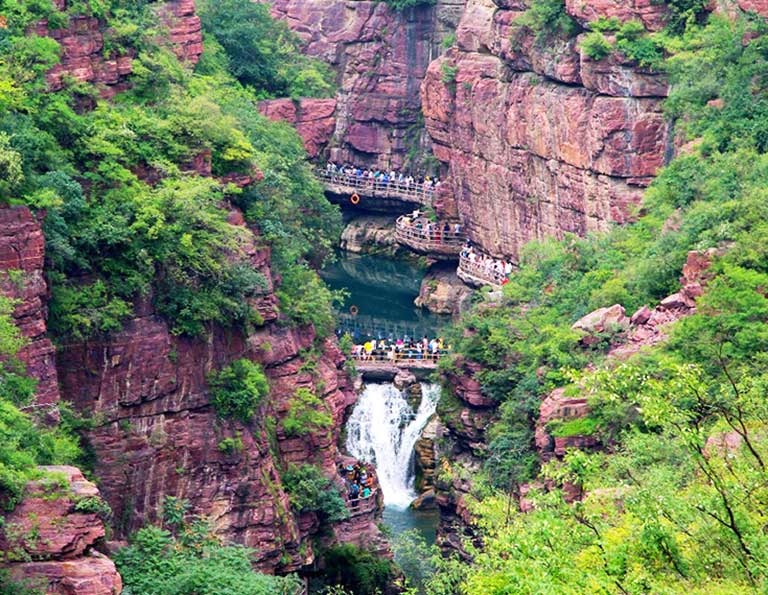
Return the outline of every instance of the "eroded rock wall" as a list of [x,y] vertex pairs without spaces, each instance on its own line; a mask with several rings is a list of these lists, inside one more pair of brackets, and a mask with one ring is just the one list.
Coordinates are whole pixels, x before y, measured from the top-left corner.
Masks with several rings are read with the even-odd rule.
[[[137,305],[135,317],[121,331],[105,339],[67,346],[59,355],[58,364],[63,397],[94,418],[96,427],[87,436],[96,455],[96,471],[103,494],[114,510],[116,537],[123,537],[157,518],[165,495],[187,499],[194,513],[210,517],[218,534],[254,549],[256,565],[264,571],[294,571],[313,561],[314,553],[307,537],[318,529],[315,516],[294,514],[279,474],[291,464],[315,464],[333,478],[341,458],[337,445],[345,411],[356,397],[343,367],[344,358],[333,340],[319,340],[311,327],[291,328],[278,322],[279,315],[271,285],[256,305],[266,324],[248,335],[233,329],[215,328],[206,339],[173,336],[167,324],[146,303]],[[270,382],[270,390],[251,423],[221,419],[211,405],[206,375],[242,357],[262,364]],[[303,387],[322,399],[317,411],[331,415],[333,425],[291,434],[282,424],[296,404],[293,396]],[[364,541],[379,538],[375,513],[344,526],[344,532]],[[271,280],[269,249],[254,248],[249,253],[250,265]],[[227,437],[240,444],[235,449],[222,446]],[[243,221],[235,211],[230,221]]]
[[[525,9],[524,3],[470,0],[459,25],[456,46],[430,65],[421,91],[426,127],[434,143],[434,155],[446,165],[455,206],[473,241],[490,254],[515,258],[526,241],[605,229],[612,222],[626,222],[658,168],[664,164],[671,132],[660,108],[668,89],[660,75],[638,69],[616,58],[595,63],[578,49],[578,39],[538,41],[532,32],[513,23]],[[591,10],[586,19],[601,8],[592,3],[580,3],[579,11]]]
[[419,89],[430,61],[440,53],[440,41],[451,32],[460,15],[465,0],[440,0],[435,7],[422,7],[401,12],[394,11],[384,2],[372,0],[274,0],[272,7],[273,15],[282,19],[307,43],[306,52],[331,64],[338,74],[339,91],[337,97],[334,131],[323,156],[341,162],[348,161],[368,165],[401,168],[421,146],[422,136],[421,103]]
[[13,315],[15,323],[28,342],[19,352],[18,357],[25,365],[29,374],[37,380],[36,404],[51,410],[55,417],[54,406],[59,401],[58,380],[55,364],[55,350],[47,334],[47,298],[48,290],[43,270],[44,262],[45,241],[38,221],[28,208],[22,206],[0,207],[0,293],[13,300],[15,304]]

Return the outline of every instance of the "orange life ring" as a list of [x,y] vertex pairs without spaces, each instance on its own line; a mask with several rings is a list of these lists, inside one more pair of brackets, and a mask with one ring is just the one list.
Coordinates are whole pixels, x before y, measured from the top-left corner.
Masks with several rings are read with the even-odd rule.
[[357,307],[357,306],[354,305],[350,307],[349,311],[352,316],[357,316],[359,311]]
[[360,198],[358,194],[354,193],[350,198],[350,202],[354,205],[356,205],[360,203]]

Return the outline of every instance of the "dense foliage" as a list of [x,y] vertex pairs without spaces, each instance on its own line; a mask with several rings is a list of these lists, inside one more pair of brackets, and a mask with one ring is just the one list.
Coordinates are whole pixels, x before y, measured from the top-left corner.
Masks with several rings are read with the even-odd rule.
[[245,547],[221,543],[213,534],[207,522],[201,519],[196,519],[189,522],[176,518],[169,518],[166,514],[166,527],[148,526],[141,529],[132,536],[129,546],[120,550],[114,558],[123,581],[125,595],[293,595],[302,591],[302,582],[294,577],[275,577],[255,572],[251,565],[252,552]]
[[[452,338],[457,360],[443,365],[447,374],[460,373],[463,358],[483,364],[478,376],[485,394],[501,403],[497,422],[489,431],[485,477],[474,477],[476,485],[495,484],[501,491],[474,490],[484,548],[467,545],[474,559],[460,591],[477,595],[616,593],[625,595],[690,593],[703,595],[763,593],[768,583],[768,542],[764,536],[768,453],[766,395],[768,351],[768,257],[766,253],[768,166],[766,139],[766,24],[748,17],[735,21],[714,15],[703,25],[696,3],[678,4],[681,16],[688,9],[684,32],[668,38],[664,67],[674,82],[666,108],[693,144],[662,171],[648,191],[637,222],[601,236],[533,244],[524,251],[520,270],[513,275],[499,306],[472,311]],[[718,249],[695,313],[672,326],[669,341],[622,364],[604,358],[610,335],[585,348],[570,324],[591,310],[620,302],[629,311],[675,292],[688,250]],[[591,412],[587,418],[550,424],[550,431],[556,436],[595,435],[603,446],[601,453],[572,452],[540,469],[529,463],[532,452],[532,427],[541,399],[558,385],[588,396]],[[520,497],[519,483],[534,479],[580,487],[584,499],[569,505],[560,489],[527,494],[536,507],[531,513],[516,513],[509,501]],[[628,44],[641,38],[636,26],[602,22],[594,31],[625,31],[616,38]]]
[[390,560],[380,557],[369,551],[357,547],[351,544],[343,544],[331,548],[325,553],[324,558],[326,567],[324,574],[329,585],[336,585],[355,595],[375,595],[386,591],[395,577],[395,567]]
[[[0,30],[0,163],[5,174],[0,189],[3,202],[18,202],[48,210],[45,227],[52,292],[50,328],[58,337],[79,339],[119,329],[137,300],[151,297],[157,311],[169,319],[176,333],[203,335],[212,324],[248,326],[262,323],[251,302],[269,288],[266,278],[247,264],[243,239],[246,230],[228,222],[228,200],[245,209],[247,217],[275,247],[275,266],[288,277],[299,275],[306,259],[321,262],[338,224],[337,212],[326,202],[305,161],[301,140],[289,126],[270,122],[258,114],[256,98],[282,89],[243,86],[228,72],[234,58],[212,38],[196,73],[178,62],[173,54],[157,44],[164,37],[154,2],[100,2],[98,15],[107,20],[115,37],[106,52],[119,53],[123,43],[137,49],[130,90],[105,103],[91,86],[74,84],[55,94],[40,93],[45,84],[43,74],[58,61],[59,48],[53,39],[25,34],[24,27],[36,18],[52,14],[50,3],[43,0],[33,5],[3,2],[3,13],[8,16],[8,30]],[[197,173],[209,156],[214,177],[234,173],[263,178],[242,191]],[[260,27],[237,32],[242,43],[267,43],[259,36],[282,26],[260,13]],[[238,25],[214,10],[205,19],[224,38]],[[279,43],[280,61],[296,53],[296,44]],[[264,7],[242,0],[233,4],[240,11]],[[318,304],[318,322],[328,326],[322,315],[331,305]],[[311,271],[303,275],[318,284]],[[314,321],[308,313],[300,321]]]
[[277,21],[270,16],[269,5],[264,3],[245,2],[241,0],[205,0],[197,6],[204,28],[226,51],[230,71],[241,83],[254,87],[263,96],[291,97],[297,99],[303,97],[322,97],[331,95],[334,89],[332,71],[326,64],[306,57],[299,52],[300,45],[298,37],[281,21]]
[[291,505],[297,512],[315,512],[319,514],[322,522],[334,522],[348,518],[349,514],[345,502],[338,488],[331,479],[324,476],[319,468],[312,465],[303,464],[299,466],[291,465],[281,476],[283,486],[290,499]]

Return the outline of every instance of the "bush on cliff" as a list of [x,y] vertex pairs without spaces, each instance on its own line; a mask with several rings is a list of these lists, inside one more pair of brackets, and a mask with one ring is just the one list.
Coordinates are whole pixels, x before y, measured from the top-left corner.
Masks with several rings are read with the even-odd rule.
[[123,595],[220,595],[224,594],[251,595],[293,595],[301,590],[302,582],[296,577],[278,577],[261,574],[252,569],[252,551],[242,546],[222,544],[203,520],[182,526],[177,535],[153,526],[142,528],[132,536],[129,546],[118,551],[114,557],[125,587]]
[[341,495],[339,489],[332,480],[325,477],[318,467],[306,464],[300,466],[292,465],[280,475],[284,488],[290,499],[292,507],[298,512],[315,512],[319,514],[322,522],[332,523],[349,518],[349,513],[345,501]]
[[263,399],[269,393],[269,384],[261,366],[247,359],[238,359],[217,372],[211,373],[208,377],[208,382],[211,394],[211,404],[220,416],[228,418],[234,418],[244,423],[249,423]]
[[70,464],[79,456],[80,452],[77,442],[64,428],[58,427],[51,428],[39,423],[28,413],[19,408],[29,405],[36,383],[26,376],[23,365],[16,359],[18,351],[26,343],[10,316],[15,304],[0,294],[0,507],[10,509],[18,502],[28,481],[41,476],[37,465]]

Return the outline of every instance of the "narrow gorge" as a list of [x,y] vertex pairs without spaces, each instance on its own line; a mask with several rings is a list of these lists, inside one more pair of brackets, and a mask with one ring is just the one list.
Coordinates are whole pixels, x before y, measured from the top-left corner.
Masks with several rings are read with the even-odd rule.
[[0,0],[0,583],[0,595],[674,595],[758,595],[768,587],[766,526],[768,429],[768,267],[765,189],[768,185],[768,3],[747,0]]

